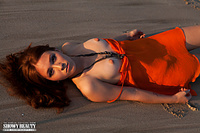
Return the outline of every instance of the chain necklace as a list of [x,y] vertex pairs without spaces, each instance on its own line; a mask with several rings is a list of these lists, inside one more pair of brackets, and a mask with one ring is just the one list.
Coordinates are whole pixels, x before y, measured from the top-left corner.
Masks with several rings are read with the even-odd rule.
[[69,55],[72,57],[85,57],[97,55],[105,55],[105,56],[99,59],[94,62],[89,66],[85,68],[79,73],[72,78],[79,76],[77,75],[81,75],[83,72],[85,70],[90,68],[95,64],[100,61],[111,57],[115,57],[119,59],[124,59],[122,58],[126,55],[124,54],[120,54],[113,52],[103,51],[105,52],[91,53],[87,54],[73,55]]

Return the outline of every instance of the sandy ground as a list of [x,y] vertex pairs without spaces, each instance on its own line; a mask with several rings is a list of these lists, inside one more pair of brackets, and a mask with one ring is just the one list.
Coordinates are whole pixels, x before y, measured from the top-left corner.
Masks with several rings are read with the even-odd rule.
[[[0,59],[6,55],[24,48],[28,46],[31,42],[35,45],[42,44],[49,44],[58,47],[67,41],[75,41],[82,42],[94,37],[103,38],[109,38],[120,34],[124,31],[137,28],[148,34],[163,31],[173,27],[195,25],[199,24],[200,20],[199,2],[195,0],[159,0],[109,0],[49,0],[48,2],[44,0],[0,0]],[[103,103],[93,103],[84,98],[73,84],[70,84],[70,88],[68,92],[72,101],[70,106],[65,108],[64,112],[58,115],[54,109],[34,109],[15,97],[10,97],[6,92],[6,88],[0,85],[0,119],[1,123],[0,127],[2,131],[4,122],[36,122],[36,126],[37,132],[47,132],[51,133],[58,132],[88,132],[120,132],[159,133],[164,132],[177,133],[200,132],[200,112],[191,110],[184,105],[173,104],[175,111],[181,110],[184,116],[181,120],[164,110],[162,104],[145,104],[137,102],[119,101],[111,104]],[[198,93],[198,96],[192,98],[191,102],[200,108],[200,78],[192,84],[192,88]],[[200,52],[199,49],[194,52]]]

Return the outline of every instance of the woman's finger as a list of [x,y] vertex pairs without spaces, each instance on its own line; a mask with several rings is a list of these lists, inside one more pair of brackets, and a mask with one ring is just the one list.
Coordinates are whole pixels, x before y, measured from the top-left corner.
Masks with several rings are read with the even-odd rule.
[[143,34],[139,37],[141,38],[145,38],[146,34]]
[[183,88],[181,88],[180,91],[187,91],[189,89]]

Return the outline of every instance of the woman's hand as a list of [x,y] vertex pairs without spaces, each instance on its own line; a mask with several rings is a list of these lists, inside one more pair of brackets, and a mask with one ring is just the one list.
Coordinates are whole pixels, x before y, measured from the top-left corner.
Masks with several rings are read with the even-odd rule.
[[135,29],[126,33],[128,38],[128,40],[134,40],[142,38],[146,37],[145,36],[145,35],[142,31]]
[[145,34],[143,34],[143,32],[139,30],[135,29],[131,31],[125,31],[124,34],[117,36],[112,39],[115,39],[117,41],[132,40],[136,40],[142,38],[146,37],[145,36]]
[[175,98],[175,103],[184,103],[184,104],[188,102],[192,97],[192,96],[189,89],[182,88],[179,90],[181,91],[172,96]]

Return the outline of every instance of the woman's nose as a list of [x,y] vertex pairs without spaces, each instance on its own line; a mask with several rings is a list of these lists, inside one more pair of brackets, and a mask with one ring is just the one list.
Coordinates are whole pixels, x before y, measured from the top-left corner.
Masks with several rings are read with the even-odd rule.
[[66,64],[64,63],[60,63],[52,65],[53,68],[57,68],[61,70],[64,70],[66,68]]

